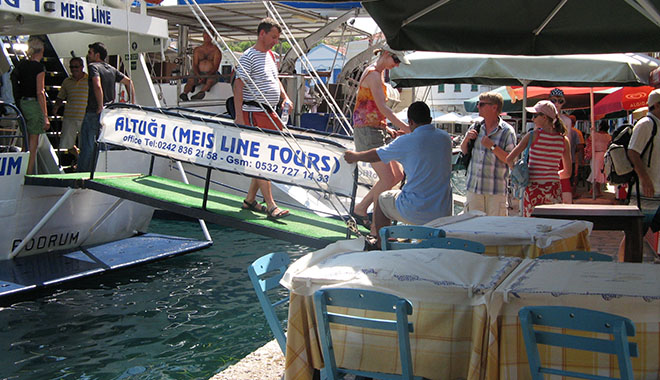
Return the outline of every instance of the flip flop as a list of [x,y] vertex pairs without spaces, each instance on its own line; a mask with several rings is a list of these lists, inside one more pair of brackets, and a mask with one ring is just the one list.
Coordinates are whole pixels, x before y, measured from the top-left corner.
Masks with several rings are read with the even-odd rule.
[[[283,210],[276,206],[267,211],[267,218],[273,220],[279,219],[285,217],[289,215],[289,210]],[[278,209],[280,211],[276,213],[275,213]]]
[[248,210],[263,213],[267,213],[267,207],[259,203],[255,200],[251,202],[246,201],[248,200],[243,200],[243,204],[241,208],[241,209],[246,210]]
[[356,223],[370,230],[371,228],[371,218],[367,215],[363,216],[352,212],[349,214],[355,219]]

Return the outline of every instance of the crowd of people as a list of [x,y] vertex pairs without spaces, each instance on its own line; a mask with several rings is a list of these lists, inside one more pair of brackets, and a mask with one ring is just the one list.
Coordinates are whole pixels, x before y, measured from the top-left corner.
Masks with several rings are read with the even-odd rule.
[[[452,214],[451,175],[452,147],[449,135],[433,126],[429,107],[424,102],[414,102],[408,107],[407,122],[400,120],[388,105],[384,73],[402,64],[410,64],[403,53],[385,46],[375,51],[377,58],[363,73],[359,81],[353,117],[355,151],[347,150],[343,158],[349,163],[360,161],[369,162],[379,178],[367,194],[350,211],[351,217],[370,230],[372,247],[379,247],[378,230],[393,220],[413,224],[422,224]],[[465,211],[480,211],[487,215],[504,216],[509,215],[508,178],[513,164],[522,153],[526,152],[529,180],[522,194],[522,216],[530,216],[535,206],[543,204],[570,203],[579,196],[576,190],[582,167],[586,160],[594,161],[588,182],[594,182],[593,192],[598,196],[607,180],[603,169],[604,156],[611,139],[608,122],[601,122],[597,131],[586,139],[576,127],[577,119],[561,112],[566,100],[561,89],[555,88],[549,94],[548,98],[527,109],[535,126],[517,142],[515,129],[502,119],[503,97],[495,92],[481,93],[477,104],[480,120],[468,129],[460,146],[461,152],[472,155],[466,170],[466,196]],[[75,57],[68,62],[72,74],[63,82],[53,109],[56,113],[66,101],[60,147],[78,156],[77,171],[91,171],[94,160],[94,146],[101,127],[99,118],[104,106],[115,100],[115,83],[123,83],[132,102],[136,96],[131,79],[105,61],[108,53],[102,42],[89,44],[87,58],[88,75],[83,70],[83,58]],[[232,86],[236,123],[274,130],[284,128],[275,108],[292,110],[293,105],[279,79],[276,60],[271,50],[278,42],[282,28],[271,18],[262,19],[257,29],[257,43],[242,54]],[[35,36],[28,40],[28,59],[19,62],[12,74],[18,104],[26,119],[31,154],[36,150],[39,136],[49,129],[44,87],[43,42]],[[660,192],[660,176],[651,174],[660,171],[660,153],[644,150],[649,141],[659,146],[660,134],[654,133],[660,112],[660,90],[654,90],[648,97],[648,115],[635,124],[628,155],[640,180],[644,209],[657,209]],[[193,77],[189,79],[180,96],[183,101],[200,84],[202,89],[192,99],[200,99],[217,81],[208,74],[217,72],[222,54],[205,32],[204,43],[193,51]],[[272,195],[271,183],[265,179],[253,178],[243,202],[242,209],[266,214],[271,220],[286,217],[290,211],[279,208]],[[34,155],[30,154],[27,173],[34,172]],[[266,205],[256,200],[260,191]]]

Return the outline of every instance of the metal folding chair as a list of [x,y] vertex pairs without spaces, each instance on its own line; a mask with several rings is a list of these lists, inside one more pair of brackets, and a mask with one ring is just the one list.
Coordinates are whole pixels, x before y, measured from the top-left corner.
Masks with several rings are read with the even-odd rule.
[[279,287],[279,281],[283,276],[290,262],[288,254],[284,252],[275,252],[263,256],[252,263],[248,268],[248,273],[269,326],[279,345],[283,353],[286,354],[286,337],[282,327],[282,323],[278,318],[274,308],[289,301],[289,297],[282,298],[272,303],[268,293],[271,290]]
[[[617,378],[606,377],[571,371],[545,367],[541,366],[538,348],[539,344],[617,355],[621,380],[633,380],[633,374],[630,357],[637,357],[637,344],[628,342],[628,336],[635,336],[635,326],[629,319],[615,315],[602,312],[579,308],[558,306],[535,306],[523,307],[519,312],[519,317],[532,377],[535,380],[543,380],[545,374],[600,380]],[[547,326],[573,330],[610,334],[612,339],[593,338],[563,333],[536,330],[533,326]]]

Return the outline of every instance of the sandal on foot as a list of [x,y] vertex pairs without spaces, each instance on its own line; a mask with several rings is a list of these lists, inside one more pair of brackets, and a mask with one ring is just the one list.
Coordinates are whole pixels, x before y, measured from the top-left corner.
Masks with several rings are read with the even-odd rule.
[[[289,210],[283,210],[276,206],[266,211],[268,212],[267,213],[267,218],[273,220],[279,219],[285,217],[289,215]],[[275,212],[278,211],[279,209],[279,212]]]
[[371,228],[371,220],[369,216],[367,215],[362,216],[351,211],[350,215],[355,219],[356,223],[370,230]]
[[262,213],[266,213],[268,209],[264,205],[259,203],[255,200],[251,202],[246,201],[248,200],[243,200],[243,204],[241,208],[244,210],[248,210]]

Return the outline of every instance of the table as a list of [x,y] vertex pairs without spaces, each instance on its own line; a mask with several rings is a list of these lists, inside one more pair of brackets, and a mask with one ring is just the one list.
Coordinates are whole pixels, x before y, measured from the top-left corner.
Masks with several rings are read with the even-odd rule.
[[593,229],[598,230],[612,230],[623,231],[625,234],[625,250],[624,261],[629,262],[642,262],[642,241],[644,233],[643,228],[644,215],[636,206],[628,205],[604,205],[582,204],[556,204],[552,205],[536,206],[531,216],[536,217],[566,219],[576,219],[585,220],[593,223]]
[[[633,263],[587,262],[525,259],[495,290],[489,305],[491,312],[497,314],[499,318],[491,318],[486,371],[486,379],[502,379],[520,380],[531,379],[517,313],[523,306],[536,305],[550,305],[582,307],[620,315],[631,319],[636,327],[636,336],[629,339],[637,343],[640,356],[632,359],[635,379],[649,379],[657,380],[660,373],[660,265]],[[577,355],[567,355],[559,348],[539,350],[544,364],[561,365],[564,369],[583,371],[587,368],[598,368],[598,375],[619,377],[618,370],[610,372],[610,368],[617,368],[616,359],[605,355],[595,355],[584,353]]]
[[[411,335],[411,348],[415,374],[430,379],[479,379],[485,368],[487,334],[489,323],[488,303],[493,290],[522,261],[517,257],[490,257],[463,251],[436,248],[362,252],[363,239],[333,243],[324,249],[305,255],[290,266],[280,283],[291,290],[288,322],[285,376],[287,380],[312,379],[313,368],[322,368],[322,363],[311,296],[317,289],[328,287],[346,287],[370,289],[391,293],[409,299],[413,305],[413,313],[408,320],[413,323],[414,331]],[[337,333],[334,342],[338,365],[372,371],[399,372],[399,362],[395,334],[372,334],[353,328],[347,328]]]
[[449,237],[456,237],[480,242],[486,246],[486,255],[501,255],[525,258],[535,258],[545,254],[563,251],[578,250],[591,250],[588,238],[593,224],[587,221],[515,217],[486,216],[481,213],[466,213],[461,215],[436,219],[426,225],[443,229]]

